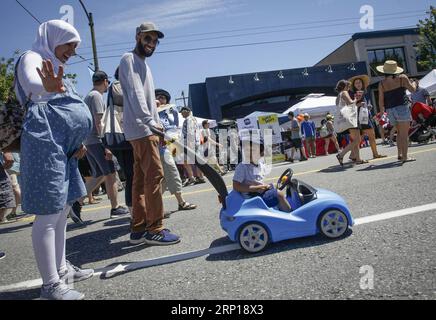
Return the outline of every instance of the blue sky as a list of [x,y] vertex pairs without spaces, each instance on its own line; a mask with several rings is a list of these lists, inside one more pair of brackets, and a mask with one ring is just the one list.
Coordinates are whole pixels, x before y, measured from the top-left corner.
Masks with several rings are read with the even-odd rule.
[[[187,96],[190,83],[203,82],[207,77],[312,66],[351,37],[336,35],[367,31],[360,28],[359,21],[362,15],[359,11],[363,5],[370,5],[374,8],[375,20],[374,30],[414,26],[433,2],[421,0],[348,1],[332,0],[297,1],[285,0],[119,0],[83,0],[89,11],[93,13],[94,18],[100,68],[112,75],[123,53],[134,47],[135,27],[144,21],[154,21],[166,35],[155,53],[148,61],[152,69],[156,87],[164,87],[175,97],[180,97],[182,89]],[[38,25],[19,5],[15,0],[3,0],[0,23],[1,57],[10,57],[15,49],[23,51],[30,48],[35,36]],[[63,15],[59,9],[64,5],[70,5],[74,10],[74,24],[82,36],[82,43],[78,51],[84,58],[92,58],[90,34],[86,18],[78,0],[18,0],[40,20],[60,19]],[[84,96],[92,86],[87,62],[70,65],[67,70],[78,75],[78,91]],[[165,51],[282,40],[307,38],[318,37],[318,39],[219,49],[166,53]],[[73,58],[69,62],[79,62],[80,58]]]

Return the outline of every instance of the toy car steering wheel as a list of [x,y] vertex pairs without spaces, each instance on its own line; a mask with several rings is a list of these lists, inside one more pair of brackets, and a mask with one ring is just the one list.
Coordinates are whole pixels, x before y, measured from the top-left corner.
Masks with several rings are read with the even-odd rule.
[[277,188],[278,190],[282,190],[289,185],[290,185],[292,178],[293,174],[293,170],[290,168],[286,170],[285,171],[280,177],[277,182]]

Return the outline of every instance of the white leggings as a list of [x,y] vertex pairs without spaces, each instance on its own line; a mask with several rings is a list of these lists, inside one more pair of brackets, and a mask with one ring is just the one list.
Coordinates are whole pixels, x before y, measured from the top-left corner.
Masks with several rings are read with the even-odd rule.
[[66,244],[66,234],[67,216],[71,207],[67,205],[64,210],[57,214],[45,215],[37,215],[33,224],[32,231],[32,241],[37,265],[43,280],[43,285],[48,285],[56,283],[60,281],[58,272],[66,270],[65,246]]

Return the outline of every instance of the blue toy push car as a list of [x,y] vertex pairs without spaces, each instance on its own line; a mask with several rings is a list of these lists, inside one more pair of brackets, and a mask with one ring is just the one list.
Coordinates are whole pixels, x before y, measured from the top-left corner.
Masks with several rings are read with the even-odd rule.
[[281,176],[277,183],[277,189],[282,190],[286,188],[287,198],[293,209],[291,213],[280,211],[277,207],[269,208],[259,196],[247,199],[233,189],[223,200],[223,207],[220,213],[220,222],[223,229],[232,241],[238,242],[243,249],[251,253],[261,252],[268,244],[288,239],[310,236],[320,233],[330,239],[338,238],[344,235],[348,228],[355,224],[345,201],[338,195],[325,189],[316,189],[303,182],[292,178],[293,173],[292,169],[287,169]]

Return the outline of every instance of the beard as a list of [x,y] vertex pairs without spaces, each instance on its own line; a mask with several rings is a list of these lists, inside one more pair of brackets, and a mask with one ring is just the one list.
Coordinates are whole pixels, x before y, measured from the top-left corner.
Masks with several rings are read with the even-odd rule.
[[145,50],[144,46],[141,41],[137,41],[136,48],[137,52],[142,56],[149,57],[153,55],[154,51],[154,49],[153,49],[150,51]]

